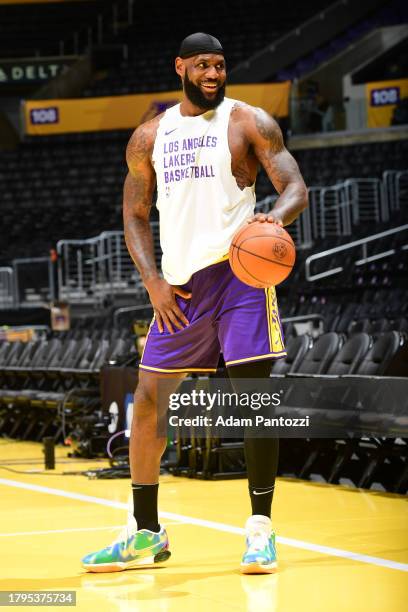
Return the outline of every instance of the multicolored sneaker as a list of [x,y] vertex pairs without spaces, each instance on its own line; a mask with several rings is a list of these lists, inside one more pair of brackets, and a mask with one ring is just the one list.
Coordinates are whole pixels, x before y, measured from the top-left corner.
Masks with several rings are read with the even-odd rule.
[[146,529],[136,531],[136,524],[133,526],[126,526],[111,545],[96,552],[86,555],[82,560],[82,564],[85,569],[91,572],[116,572],[128,569],[152,566],[167,560],[172,555],[168,549],[169,543],[166,531],[162,526],[160,532],[156,533]]
[[245,574],[254,574],[273,573],[277,571],[277,567],[275,541],[275,534],[272,529],[271,521],[269,517],[261,515],[253,515],[247,520],[245,528],[247,537],[246,542],[247,549],[243,556],[241,564],[241,572]]

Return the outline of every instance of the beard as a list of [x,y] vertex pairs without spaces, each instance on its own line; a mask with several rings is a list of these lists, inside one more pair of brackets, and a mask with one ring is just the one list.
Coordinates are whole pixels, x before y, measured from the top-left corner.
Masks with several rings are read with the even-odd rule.
[[190,80],[186,70],[183,84],[185,93],[190,102],[201,109],[208,110],[214,109],[223,101],[225,94],[226,83],[225,83],[217,89],[216,95],[212,98],[207,98],[200,88],[201,87],[197,86]]

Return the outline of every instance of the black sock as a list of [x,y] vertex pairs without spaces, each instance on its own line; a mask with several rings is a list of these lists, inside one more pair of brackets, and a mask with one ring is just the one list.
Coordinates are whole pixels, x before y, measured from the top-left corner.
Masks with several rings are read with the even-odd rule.
[[271,518],[271,508],[273,496],[274,489],[274,485],[267,487],[254,487],[249,484],[248,487],[251,501],[252,511],[252,515],[263,515]]
[[160,526],[158,522],[158,505],[157,501],[159,484],[142,484],[132,483],[133,500],[134,516],[137,523],[137,529],[147,529],[154,532],[160,532]]
[[[252,510],[252,514],[258,514],[270,517],[276,476],[278,466],[279,442],[278,438],[260,438],[251,436],[251,430],[245,432],[244,447],[247,468],[248,482]],[[271,365],[270,359],[249,364],[245,364],[228,368],[228,373],[235,391],[241,393],[240,379],[268,378],[270,373]]]
[[252,514],[261,514],[270,517],[271,513],[271,508],[278,465],[279,447],[279,440],[276,438],[253,438],[249,437],[244,439],[244,446],[248,477],[248,481],[252,510]]

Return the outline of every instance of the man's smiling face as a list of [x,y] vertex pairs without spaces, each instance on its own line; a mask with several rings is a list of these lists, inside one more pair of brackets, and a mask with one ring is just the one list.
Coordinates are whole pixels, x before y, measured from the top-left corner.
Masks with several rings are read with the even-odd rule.
[[187,97],[192,103],[200,108],[207,110],[216,108],[223,100],[225,95],[226,75],[226,70],[225,61],[223,55],[217,54],[200,54],[186,59],[176,58],[176,71],[181,76],[183,83],[184,91]]

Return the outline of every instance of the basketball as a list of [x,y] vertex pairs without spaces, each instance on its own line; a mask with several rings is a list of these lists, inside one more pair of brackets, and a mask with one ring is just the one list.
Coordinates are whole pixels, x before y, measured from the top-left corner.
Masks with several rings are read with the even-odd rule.
[[232,270],[239,280],[250,286],[258,288],[265,288],[277,285],[285,280],[290,273],[295,262],[296,254],[295,246],[291,237],[285,229],[274,223],[264,222],[254,222],[243,227],[236,233],[232,241],[229,252],[229,260]]

